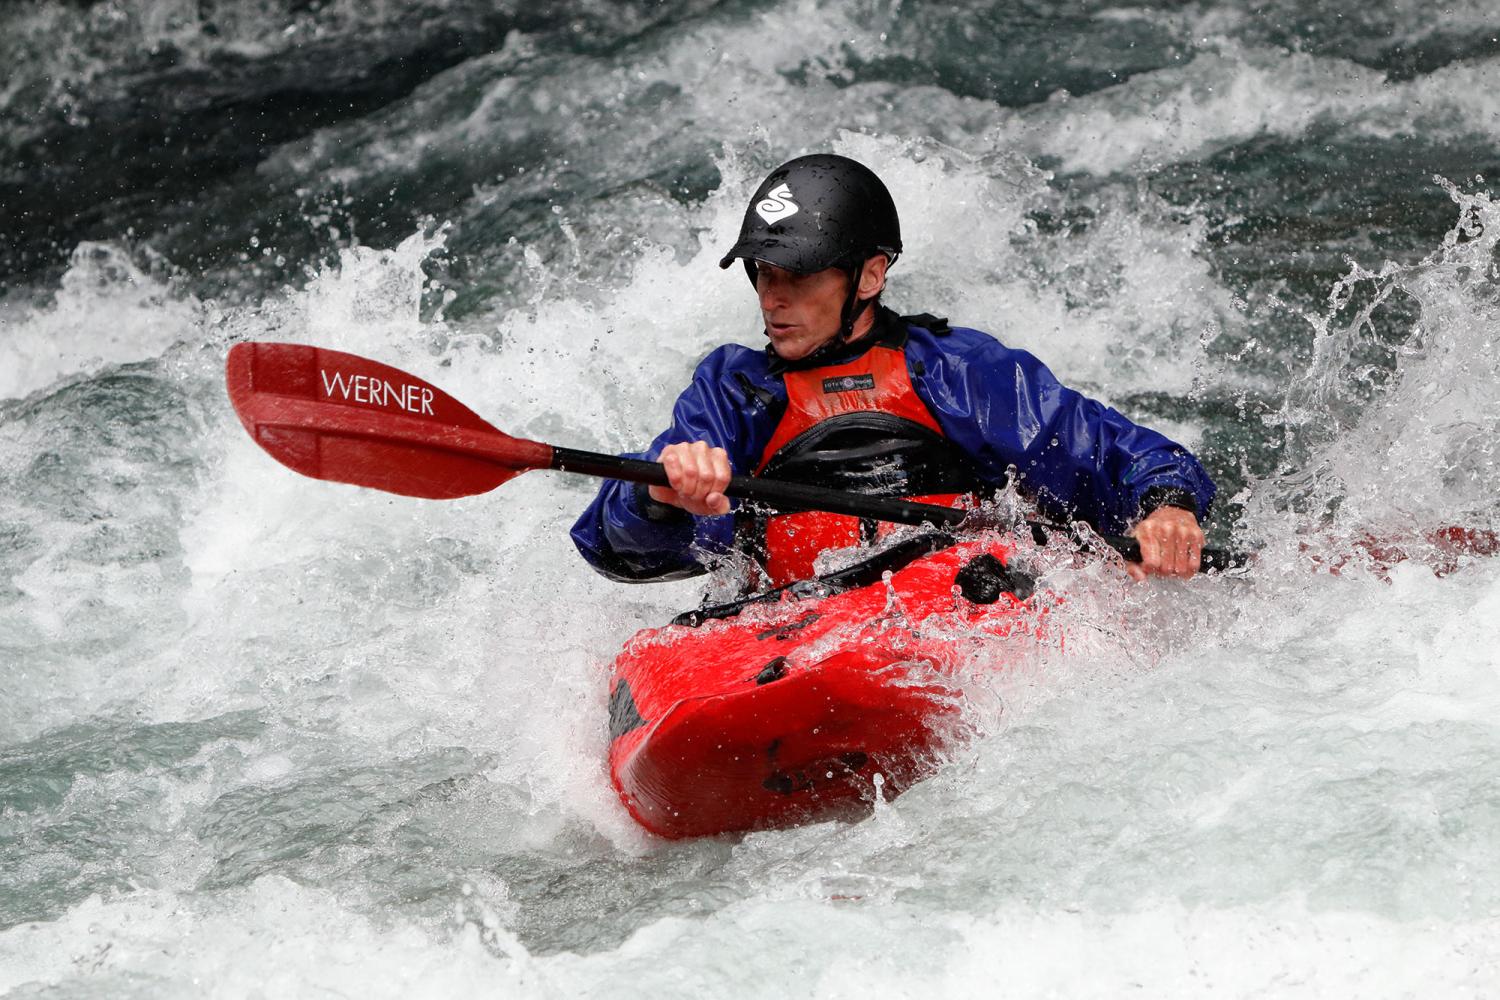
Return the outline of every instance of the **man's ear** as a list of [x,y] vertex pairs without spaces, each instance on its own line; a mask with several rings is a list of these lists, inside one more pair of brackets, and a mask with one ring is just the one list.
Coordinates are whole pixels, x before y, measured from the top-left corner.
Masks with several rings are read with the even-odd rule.
[[885,282],[889,259],[883,254],[867,258],[861,268],[858,291],[858,298],[862,300],[872,299],[883,290]]

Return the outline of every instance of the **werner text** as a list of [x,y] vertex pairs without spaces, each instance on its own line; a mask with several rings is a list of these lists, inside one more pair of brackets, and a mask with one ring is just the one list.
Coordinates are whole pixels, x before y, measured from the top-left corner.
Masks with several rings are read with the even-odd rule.
[[432,415],[433,389],[412,384],[395,384],[380,378],[362,374],[351,376],[341,372],[320,369],[325,396],[369,405],[397,407],[410,413]]

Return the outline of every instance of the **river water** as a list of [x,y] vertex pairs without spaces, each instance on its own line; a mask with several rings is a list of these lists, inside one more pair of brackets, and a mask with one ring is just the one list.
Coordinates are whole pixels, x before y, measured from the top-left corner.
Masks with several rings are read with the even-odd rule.
[[[0,12],[0,625],[0,990],[17,997],[170,996],[1495,996],[1500,981],[1500,559],[1438,559],[1422,535],[1445,525],[1498,529],[1500,239],[1500,5],[1391,3],[798,0],[523,3],[36,2]],[[663,843],[637,829],[614,798],[604,766],[607,664],[627,636],[699,601],[703,583],[618,586],[587,570],[565,535],[595,484],[538,472],[461,502],[415,501],[296,477],[253,447],[227,406],[221,372],[231,343],[287,339],[370,355],[434,381],[507,432],[587,449],[630,451],[651,438],[698,358],[723,340],[760,341],[744,276],[714,267],[763,171],[795,153],[830,150],[858,157],[885,177],[902,211],[907,251],[892,274],[892,304],[985,329],[1044,358],[1062,378],[1195,447],[1222,487],[1212,537],[1261,554],[1246,575],[1134,587],[1109,565],[1059,566],[1048,575],[1067,646],[996,657],[969,690],[973,731],[940,773],[862,821],[688,843]],[[1381,566],[1357,542],[1399,543],[1412,558]]]

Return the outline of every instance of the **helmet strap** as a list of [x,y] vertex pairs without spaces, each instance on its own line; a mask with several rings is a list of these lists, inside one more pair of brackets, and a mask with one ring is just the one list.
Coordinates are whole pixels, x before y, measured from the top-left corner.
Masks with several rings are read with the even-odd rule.
[[841,312],[841,323],[837,339],[841,343],[847,343],[853,335],[853,328],[858,319],[875,299],[859,299],[859,280],[862,274],[863,262],[847,271],[850,278],[850,288]]

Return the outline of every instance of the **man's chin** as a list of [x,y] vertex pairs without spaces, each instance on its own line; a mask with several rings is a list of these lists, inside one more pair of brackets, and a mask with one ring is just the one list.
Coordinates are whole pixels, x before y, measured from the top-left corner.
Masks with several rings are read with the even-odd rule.
[[799,361],[816,351],[820,344],[808,344],[801,338],[778,337],[772,334],[767,330],[767,336],[770,341],[773,352],[784,361]]

